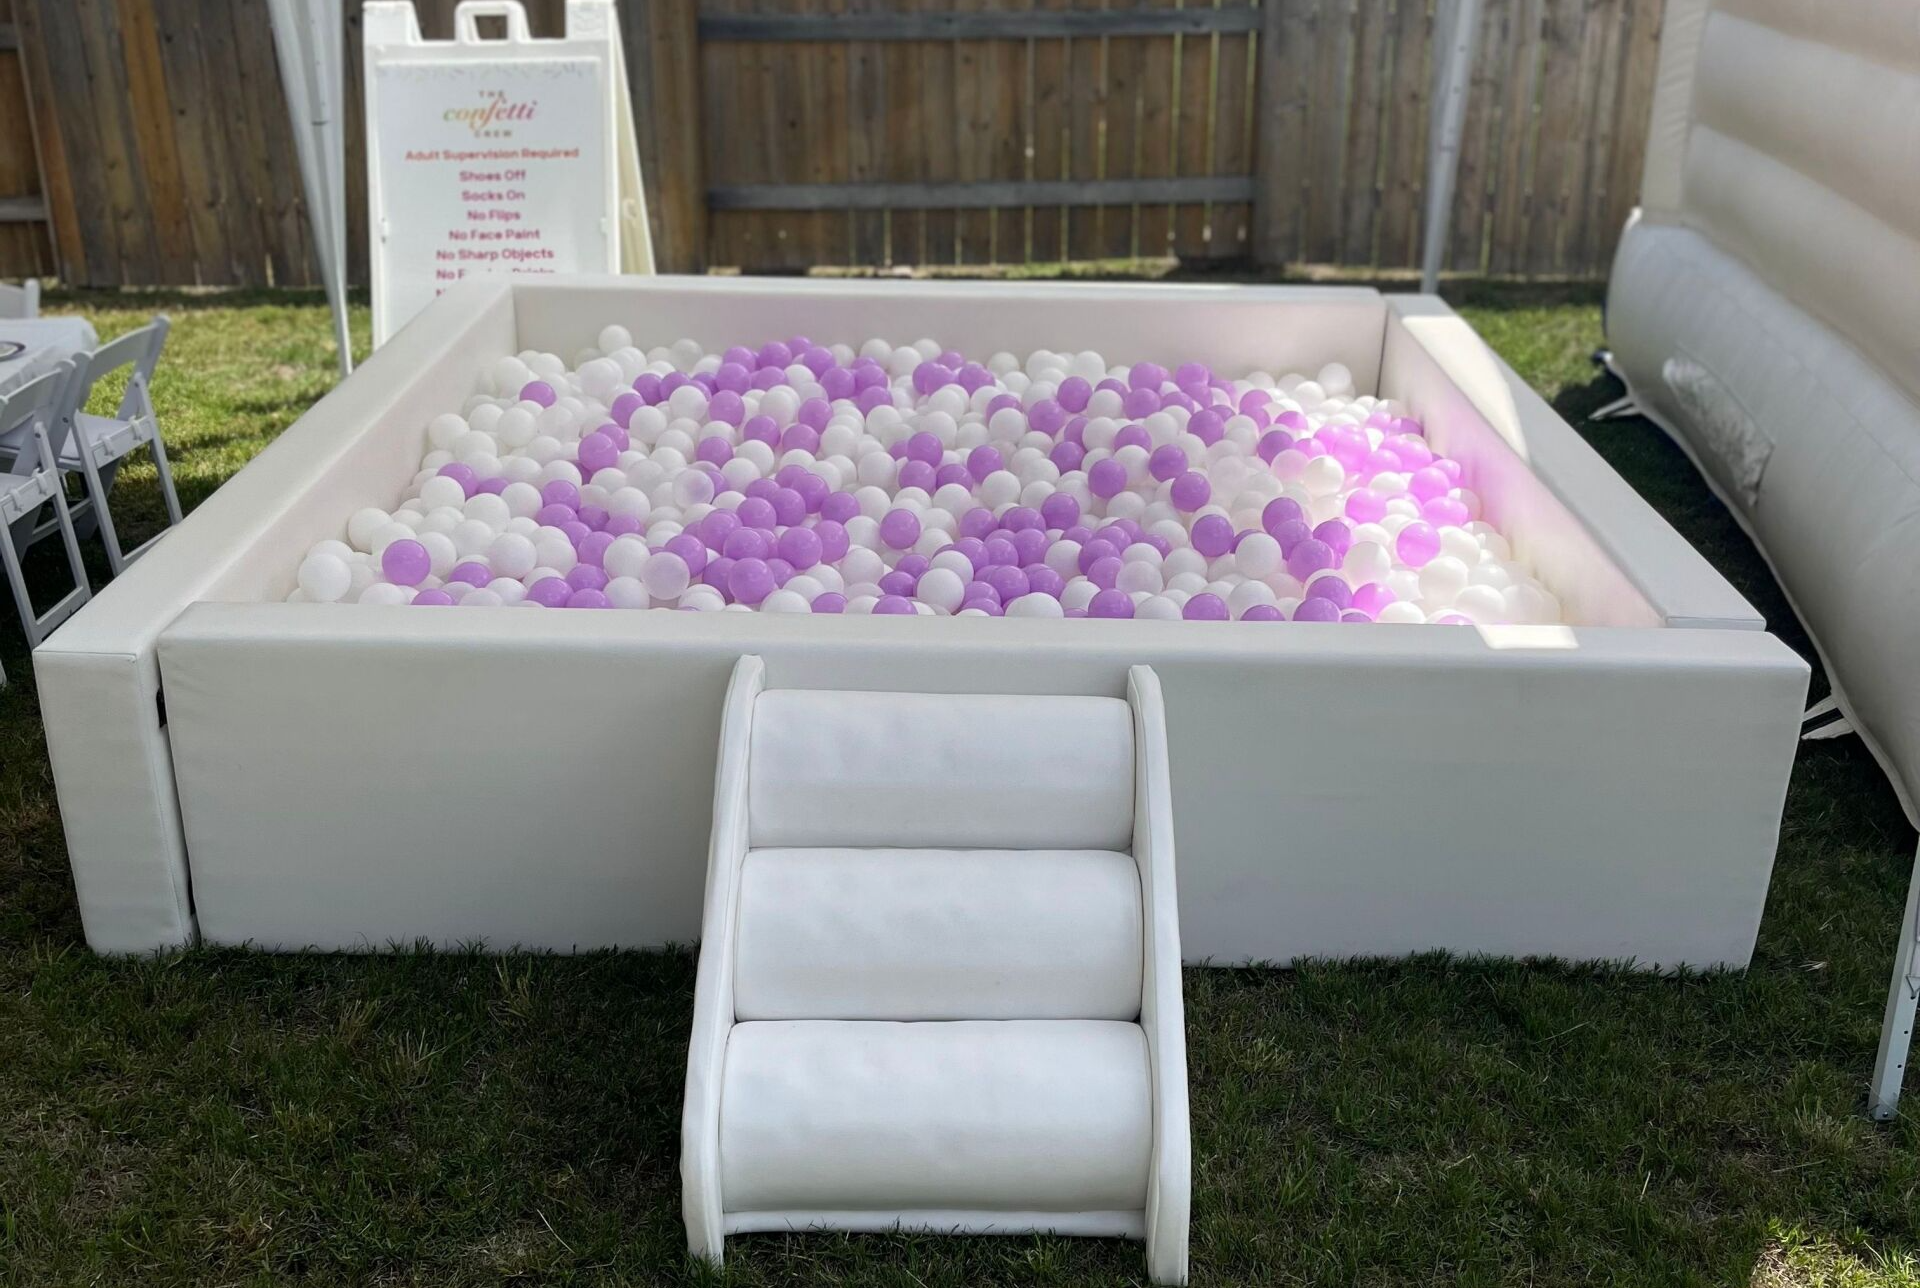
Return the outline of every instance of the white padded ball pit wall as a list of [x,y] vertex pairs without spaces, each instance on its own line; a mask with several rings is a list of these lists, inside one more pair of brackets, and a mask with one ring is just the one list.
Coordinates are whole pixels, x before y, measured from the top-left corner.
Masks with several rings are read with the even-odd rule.
[[[1439,301],[1341,288],[779,282],[663,279],[476,284],[448,294],[301,420],[35,654],[51,749],[89,943],[104,951],[143,951],[189,942],[372,950],[422,940],[572,949],[688,942],[697,937],[721,697],[736,658],[758,653],[779,688],[1122,695],[1129,665],[1152,664],[1165,686],[1181,864],[1182,943],[1189,961],[1242,962],[1424,951],[1625,959],[1660,967],[1747,962],[1767,888],[1808,671],[1738,596]],[[486,363],[527,346],[573,353],[613,319],[667,341],[686,334],[708,345],[764,333],[934,335],[971,351],[1075,343],[1122,362],[1150,359],[1301,370],[1343,361],[1360,387],[1405,402],[1565,604],[1569,627],[1477,629],[1192,622],[849,618],[755,614],[485,612],[282,603],[300,554],[363,505],[391,506],[419,460],[426,421],[463,401]]]

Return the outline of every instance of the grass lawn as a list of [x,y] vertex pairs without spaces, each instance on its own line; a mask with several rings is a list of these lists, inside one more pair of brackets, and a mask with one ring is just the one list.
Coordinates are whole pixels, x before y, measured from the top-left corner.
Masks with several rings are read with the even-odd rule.
[[[1440,959],[1187,974],[1194,1141],[1193,1267],[1196,1284],[1369,1283],[1920,1284],[1920,1135],[1913,1113],[1879,1127],[1861,1113],[1914,836],[1864,751],[1853,740],[1805,744],[1798,760],[1760,946],[1751,971],[1666,980],[1604,967]],[[686,1266],[678,1200],[677,1131],[694,967],[690,955],[286,957],[219,950],[132,962],[95,959],[82,942],[26,653],[9,608],[0,609],[0,655],[14,683],[0,694],[0,1284],[669,1283],[709,1279]],[[203,498],[331,384],[327,315],[317,295],[86,296],[53,302],[89,314],[108,336],[164,306],[177,324],[155,391],[185,503]],[[1454,294],[1478,328],[1801,649],[1806,642],[1755,554],[1675,449],[1646,422],[1592,425],[1584,417],[1618,390],[1586,361],[1600,337],[1599,293],[1592,289],[1462,286]],[[1112,1284],[1139,1279],[1136,1245],[1050,1239],[758,1236],[731,1241],[729,1284]],[[125,475],[126,511],[152,523],[151,472]],[[37,549],[33,567],[52,591],[59,564]]]

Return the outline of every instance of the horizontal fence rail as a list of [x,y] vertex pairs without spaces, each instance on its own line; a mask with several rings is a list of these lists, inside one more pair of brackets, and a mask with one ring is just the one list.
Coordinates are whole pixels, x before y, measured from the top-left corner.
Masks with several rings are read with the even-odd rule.
[[[957,265],[1148,257],[1405,270],[1419,265],[1434,62],[1449,0],[621,0],[620,13],[658,262],[667,270],[795,271],[814,266]],[[307,284],[315,281],[306,211],[265,5],[227,0],[0,0],[0,275],[56,272],[74,284]],[[1580,277],[1602,276],[1637,191],[1658,53],[1663,0],[1483,0],[1446,264],[1455,272]],[[367,280],[360,0],[345,0],[349,277]],[[565,0],[527,0],[535,35],[559,33]],[[455,0],[421,0],[426,34],[450,35]]]

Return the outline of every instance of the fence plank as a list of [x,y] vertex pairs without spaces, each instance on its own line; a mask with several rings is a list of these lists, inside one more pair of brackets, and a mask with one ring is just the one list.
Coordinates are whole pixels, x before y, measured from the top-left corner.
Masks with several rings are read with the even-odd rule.
[[[1142,38],[1136,174],[1143,179],[1173,177],[1178,131],[1183,127],[1175,94],[1176,64],[1176,37],[1157,36]],[[1141,205],[1138,210],[1136,254],[1153,259],[1172,253],[1172,206],[1155,202]],[[1157,0],[1170,8],[1177,0]]]
[[[884,176],[886,159],[886,46],[876,41],[855,41],[849,46],[847,59],[848,137],[848,178],[855,184],[879,182]],[[882,209],[852,211],[849,215],[852,263],[875,268],[886,263],[887,213]],[[848,0],[849,15],[871,12],[881,7],[887,0]]]
[[1353,53],[1349,86],[1349,107],[1343,160],[1337,260],[1342,263],[1370,265],[1374,263],[1374,233],[1380,205],[1383,117],[1388,99],[1404,92],[1405,86],[1395,86],[1388,77],[1389,29],[1395,11],[1391,2],[1385,1],[1358,5],[1354,16]]
[[[1250,174],[1254,171],[1252,104],[1252,77],[1257,71],[1257,33],[1217,36],[1212,157],[1209,168],[1211,173]],[[1208,208],[1209,242],[1206,253],[1216,258],[1240,258],[1249,254],[1252,207],[1244,203],[1217,203]]]
[[[1071,71],[1068,177],[1078,182],[1093,182],[1104,173],[1104,135],[1106,48],[1105,38],[1082,37],[1073,39],[1068,53]],[[1098,257],[1105,242],[1105,210],[1097,207],[1086,210],[1067,210],[1064,215],[1067,230],[1065,253],[1068,259],[1086,260]],[[1099,9],[1103,0],[1073,0],[1079,10],[1087,11]]]
[[[1070,176],[1072,79],[1075,73],[1073,47],[1077,42],[1066,37],[1028,40],[1028,133],[1031,148],[1026,177],[1037,180],[1067,180]],[[1057,207],[1029,207],[1027,260],[1049,264],[1066,258],[1068,242],[1067,210]],[[1072,0],[1033,0],[1039,10],[1066,11]]]
[[1509,0],[1506,52],[1508,76],[1502,97],[1498,162],[1490,183],[1494,198],[1491,220],[1489,272],[1502,274],[1524,271],[1527,253],[1527,183],[1531,170],[1538,64],[1541,51],[1542,0]]
[[[664,269],[697,270],[712,262],[774,272],[830,263],[966,263],[1165,254],[1406,266],[1418,255],[1434,0],[620,0],[657,259]],[[0,0],[0,23],[13,22],[19,52],[0,50],[0,140],[37,136],[61,271],[77,283],[306,283],[314,274],[301,187],[264,6],[220,0]],[[1462,149],[1450,266],[1504,272],[1601,273],[1636,193],[1658,51],[1662,0],[1487,0]],[[349,276],[366,274],[360,4],[346,0]],[[0,272],[51,253],[45,232],[15,224],[0,229]],[[22,91],[6,70],[10,56],[23,68],[34,136],[4,119]],[[456,0],[421,0],[422,31],[447,36]],[[532,0],[535,34],[558,34],[565,0]],[[0,162],[0,183],[31,196]]]
[[1428,0],[1398,0],[1393,17],[1391,69],[1387,80],[1382,149],[1383,154],[1380,205],[1375,235],[1373,263],[1383,268],[1412,268],[1420,263],[1435,52],[1434,23]]

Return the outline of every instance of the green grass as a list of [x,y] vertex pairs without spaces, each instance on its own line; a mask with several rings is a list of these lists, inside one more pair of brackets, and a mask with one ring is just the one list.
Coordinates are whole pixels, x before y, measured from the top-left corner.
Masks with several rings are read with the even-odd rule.
[[[1195,1165],[1193,1259],[1195,1283],[1920,1285],[1920,1134],[1911,1115],[1880,1128],[1860,1113],[1913,839],[1890,793],[1857,743],[1808,743],[1799,755],[1759,951],[1751,971],[1662,980],[1603,968],[1440,959],[1187,974]],[[0,652],[15,684],[0,695],[0,1283],[645,1284],[703,1280],[684,1263],[677,1190],[677,1123],[693,969],[688,955],[289,957],[198,951],[154,961],[101,961],[83,948],[24,647],[5,620]],[[325,309],[313,295],[67,299],[112,333],[164,305],[178,325],[155,392],[188,503],[212,489],[331,383]],[[1595,290],[1473,286],[1454,293],[1480,330],[1801,648],[1805,641],[1753,551],[1665,438],[1642,421],[1592,426],[1583,417],[1618,391],[1586,361],[1600,334]],[[727,1283],[1111,1284],[1139,1278],[1139,1249],[1101,1241],[756,1236],[732,1241]],[[128,514],[142,512],[137,472],[126,478]],[[57,565],[36,557],[41,582],[53,589]]]

